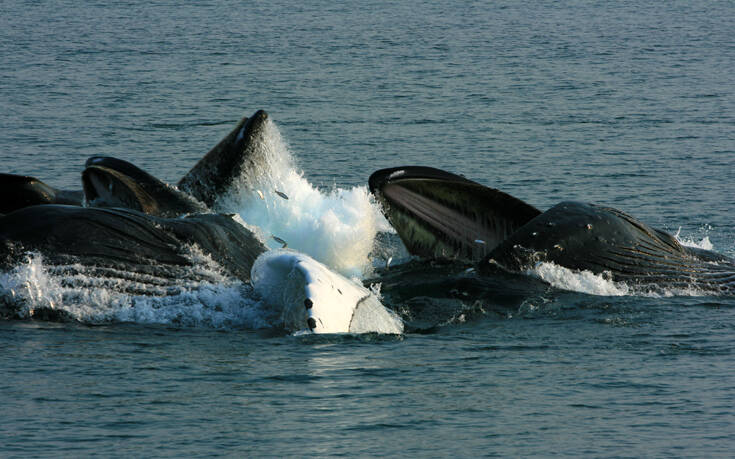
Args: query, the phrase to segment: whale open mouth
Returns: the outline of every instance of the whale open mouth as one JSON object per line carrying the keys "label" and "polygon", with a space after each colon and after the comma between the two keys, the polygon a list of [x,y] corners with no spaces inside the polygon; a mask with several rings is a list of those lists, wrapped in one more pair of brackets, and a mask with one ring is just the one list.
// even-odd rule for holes
{"label": "whale open mouth", "polygon": [[93,165],[86,168],[82,175],[83,191],[88,204],[98,207],[122,207],[136,210],[151,214],[156,214],[158,209],[156,201],[137,183],[129,177],[115,170],[102,166]]}
{"label": "whale open mouth", "polygon": [[99,207],[122,207],[137,210],[152,215],[167,217],[174,217],[186,214],[206,212],[208,208],[189,195],[162,181],[130,163],[116,158],[100,156],[94,156],[87,161],[85,169],[82,174],[83,192],[88,205]]}
{"label": "whale open mouth", "polygon": [[369,182],[370,190],[379,200],[387,217],[400,236],[410,253],[426,258],[440,258],[479,261],[516,230],[541,213],[539,210],[501,191],[484,186],[460,176],[432,168],[412,166],[379,170],[371,175]]}

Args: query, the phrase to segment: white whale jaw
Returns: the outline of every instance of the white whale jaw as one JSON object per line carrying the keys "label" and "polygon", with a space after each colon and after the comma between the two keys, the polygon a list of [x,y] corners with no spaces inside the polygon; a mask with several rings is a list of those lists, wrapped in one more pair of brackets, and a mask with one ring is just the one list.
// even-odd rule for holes
{"label": "white whale jaw", "polygon": [[251,272],[253,287],[268,304],[281,310],[284,327],[291,332],[309,332],[319,334],[342,333],[368,333],[399,334],[403,332],[403,323],[397,315],[385,308],[370,290],[330,270],[322,264],[304,254],[288,250],[281,249],[263,253],[254,264]]}

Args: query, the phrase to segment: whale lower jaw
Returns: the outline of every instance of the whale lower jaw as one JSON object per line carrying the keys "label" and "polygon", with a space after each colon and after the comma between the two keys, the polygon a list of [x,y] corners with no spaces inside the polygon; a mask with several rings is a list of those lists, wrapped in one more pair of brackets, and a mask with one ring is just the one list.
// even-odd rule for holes
{"label": "whale lower jaw", "polygon": [[479,261],[515,231],[540,213],[537,209],[501,191],[486,187],[462,177],[433,168],[412,166],[379,170],[371,175],[369,182],[370,188],[382,205],[384,212],[411,254],[427,258],[441,258]]}

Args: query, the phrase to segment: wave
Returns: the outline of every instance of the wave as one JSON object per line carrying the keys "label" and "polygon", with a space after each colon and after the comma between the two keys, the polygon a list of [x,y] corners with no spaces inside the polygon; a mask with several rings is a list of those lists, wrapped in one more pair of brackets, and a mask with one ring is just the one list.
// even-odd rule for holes
{"label": "wave", "polygon": [[[701,240],[697,241],[690,236],[686,237],[681,236],[681,232],[682,228],[680,226],[674,235],[673,235],[678,242],[683,246],[707,250],[714,250],[714,247],[709,238],[709,236],[704,236]],[[712,227],[704,226],[705,231],[709,231]]]}

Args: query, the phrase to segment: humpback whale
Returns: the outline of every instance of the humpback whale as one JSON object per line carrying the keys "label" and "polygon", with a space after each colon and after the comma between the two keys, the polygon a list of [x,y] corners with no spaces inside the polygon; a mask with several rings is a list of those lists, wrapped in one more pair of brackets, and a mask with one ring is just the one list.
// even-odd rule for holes
{"label": "humpback whale", "polygon": [[259,256],[252,268],[252,285],[264,300],[280,309],[285,327],[292,330],[302,330],[305,324],[312,333],[361,333],[378,331],[382,333],[401,334],[404,328],[402,320],[393,312],[387,309],[383,305],[370,290],[342,276],[304,254],[284,249],[277,249]]}
{"label": "humpback whale", "polygon": [[149,174],[136,166],[126,161],[111,157],[94,156],[88,159],[82,175],[83,192],[88,206],[99,207],[122,207],[137,210],[153,216],[172,217],[187,214],[207,212],[207,206],[185,193]]}
{"label": "humpback whale", "polygon": [[[192,255],[190,246],[194,246],[213,259],[226,275],[251,284],[265,302],[281,313],[284,328],[291,331],[307,330],[313,333],[359,333],[377,331],[384,333],[402,333],[403,322],[393,313],[384,307],[370,290],[334,272],[304,254],[283,250],[270,252],[254,234],[229,216],[218,214],[194,214],[176,218],[156,217],[136,210],[120,208],[87,208],[78,206],[46,204],[25,207],[0,217],[0,271],[8,270],[22,262],[30,251],[41,252],[46,269],[67,274],[66,282],[82,288],[88,275],[107,279],[117,291],[134,295],[161,296],[180,294],[183,286],[190,282],[219,282],[209,272],[196,269],[197,260]],[[33,309],[32,317],[49,320],[65,319],[64,311],[46,307]],[[16,318],[18,311],[0,297],[0,318]]]}
{"label": "humpback whale", "polygon": [[83,198],[82,191],[76,191],[58,190],[38,179],[33,177],[4,173],[0,173],[0,195],[2,195],[2,199],[0,199],[0,214],[4,214],[28,206],[42,204],[60,204],[81,205]]}
{"label": "humpback whale", "polygon": [[268,115],[260,110],[253,117],[242,119],[233,132],[217,144],[181,181],[190,194],[164,182],[127,161],[111,157],[93,156],[87,160],[82,176],[82,191],[60,191],[35,178],[9,174],[0,175],[0,189],[5,194],[0,212],[0,269],[7,270],[15,266],[31,252],[41,253],[46,266],[77,267],[87,273],[97,273],[104,277],[135,277],[142,275],[153,283],[136,292],[146,295],[166,295],[170,291],[158,287],[175,285],[177,281],[201,277],[202,273],[194,269],[190,246],[195,246],[212,259],[230,276],[249,283],[254,260],[267,249],[259,238],[229,215],[213,213],[210,207],[217,197],[207,194],[225,192],[239,174],[248,172],[261,158],[252,158],[252,143],[260,141]]}
{"label": "humpback whale", "polygon": [[0,191],[4,195],[0,207],[0,215],[28,206],[42,204],[63,204],[93,207],[120,207],[136,210],[153,216],[168,217],[197,213],[217,211],[216,199],[230,189],[237,180],[248,186],[248,180],[265,170],[267,161],[258,145],[263,142],[264,131],[269,121],[269,115],[260,109],[250,117],[243,117],[231,132],[197,162],[187,174],[183,176],[175,186],[166,183],[127,161],[113,157],[93,156],[87,160],[82,175],[82,190],[69,191],[56,189],[37,178],[11,174],[0,174]]}
{"label": "humpback whale", "polygon": [[246,181],[266,168],[258,144],[263,141],[264,130],[269,120],[268,114],[262,109],[251,116],[242,118],[232,131],[196,163],[188,173],[174,186],[166,183],[126,161],[110,157],[95,156],[88,159],[82,177],[84,192],[88,205],[100,207],[124,207],[138,210],[151,215],[166,217],[215,210],[217,198],[227,192],[237,180]]}
{"label": "humpback whale", "polygon": [[735,294],[735,260],[715,252],[683,246],[671,234],[650,227],[624,212],[606,206],[577,202],[563,202],[544,212],[502,191],[485,186],[461,176],[430,167],[410,166],[385,169],[374,172],[369,179],[369,188],[382,205],[383,211],[411,254],[424,258],[461,260],[475,263],[480,274],[490,275],[499,271],[524,272],[541,262],[550,262],[569,269],[607,276],[612,280],[647,288],[669,287],[680,288],[693,287],[724,294]]}
{"label": "humpback whale", "polygon": [[132,209],[116,208],[89,208],[67,205],[47,204],[26,207],[0,217],[0,268],[7,269],[13,266],[29,251],[38,251],[43,254],[45,262],[54,265],[77,264],[103,270],[120,270],[173,279],[180,277],[183,269],[192,266],[192,261],[185,254],[187,245],[195,244],[231,275],[245,281],[249,280],[252,263],[266,248],[251,232],[228,216],[217,214],[198,214],[180,218],[155,217]]}
{"label": "humpback whale", "polygon": [[260,110],[249,118],[243,118],[233,130],[192,167],[192,169],[176,184],[179,189],[188,193],[211,208],[215,208],[217,198],[228,191],[235,181],[239,179],[245,181],[244,186],[249,186],[248,179],[257,176],[264,168],[264,163],[267,159],[262,156],[262,149],[257,148],[258,144],[263,141],[263,134],[269,120],[267,112]]}
{"label": "humpback whale", "polygon": [[[231,214],[218,213],[218,197],[235,187],[246,186],[269,169],[265,149],[259,147],[265,139],[268,116],[263,110],[244,118],[173,187],[125,160],[102,156],[89,157],[82,173],[82,192],[59,191],[34,178],[4,174],[0,185],[6,196],[0,217],[0,270],[9,270],[26,260],[29,252],[41,253],[45,268],[65,274],[64,283],[81,287],[89,275],[104,279],[116,290],[136,295],[161,296],[179,294],[183,285],[197,285],[201,281],[217,282],[212,273],[198,268],[196,248],[212,259],[229,276],[251,284],[266,303],[281,311],[284,327],[292,331],[307,330],[314,333],[365,332],[402,333],[403,325],[399,318],[385,308],[370,290],[334,272],[306,255],[291,251],[268,252],[262,241]],[[47,319],[64,319],[63,311],[52,307],[33,308],[32,316]],[[14,317],[13,301],[0,297],[0,317]],[[288,200],[287,194],[276,191],[281,198]]]}

